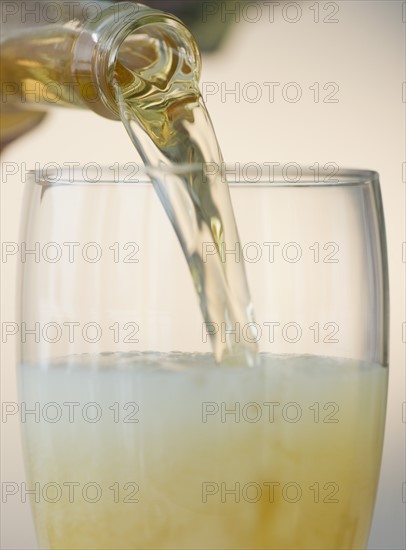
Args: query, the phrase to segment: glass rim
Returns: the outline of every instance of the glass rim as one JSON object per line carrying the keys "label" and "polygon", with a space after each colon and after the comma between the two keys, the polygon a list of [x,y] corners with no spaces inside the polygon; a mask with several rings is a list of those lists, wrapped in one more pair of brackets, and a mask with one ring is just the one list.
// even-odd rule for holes
{"label": "glass rim", "polygon": [[133,163],[120,164],[116,163],[110,166],[103,166],[95,162],[91,162],[79,166],[75,163],[65,163],[61,166],[54,162],[28,171],[28,181],[45,187],[68,186],[76,187],[87,186],[147,186],[152,185],[152,180],[165,177],[181,176],[193,173],[203,173],[207,180],[218,175],[232,187],[327,187],[358,186],[379,183],[379,175],[376,171],[365,169],[340,168],[336,163],[316,163],[308,165],[291,162],[284,164],[273,162],[262,163],[250,162],[192,164],[178,164],[171,167],[147,167],[143,164]]}

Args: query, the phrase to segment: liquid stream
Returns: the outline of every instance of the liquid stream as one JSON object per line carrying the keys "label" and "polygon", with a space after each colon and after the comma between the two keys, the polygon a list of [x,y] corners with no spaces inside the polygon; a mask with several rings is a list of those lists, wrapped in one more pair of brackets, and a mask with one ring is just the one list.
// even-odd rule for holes
{"label": "liquid stream", "polygon": [[[185,29],[184,36],[179,36],[179,29],[175,32],[168,26],[154,24],[131,36],[120,49],[113,79],[113,85],[121,119],[133,143],[146,166],[165,170],[152,178],[155,189],[175,230],[189,267],[200,303],[200,307],[209,332],[216,360],[223,364],[243,364],[251,366],[257,364],[257,351],[254,334],[240,343],[230,336],[222,340],[215,328],[224,323],[227,330],[253,322],[253,310],[243,263],[230,255],[225,257],[225,250],[235,250],[240,243],[228,187],[219,171],[206,168],[223,166],[222,156],[210,118],[199,90],[200,64],[196,47],[189,32]],[[203,255],[205,247],[214,243],[215,254]],[[175,173],[180,165],[186,165],[182,173]]]}

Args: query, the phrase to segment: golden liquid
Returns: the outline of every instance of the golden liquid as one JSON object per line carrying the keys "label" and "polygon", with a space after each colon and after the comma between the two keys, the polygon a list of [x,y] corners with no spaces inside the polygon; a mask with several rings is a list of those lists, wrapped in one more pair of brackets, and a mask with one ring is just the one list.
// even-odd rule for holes
{"label": "golden liquid", "polygon": [[[151,356],[139,354],[112,355],[73,357],[48,365],[25,365],[22,370],[23,397],[29,409],[38,401],[43,412],[47,403],[78,402],[74,419],[70,424],[66,410],[57,424],[26,417],[25,434],[29,487],[39,484],[39,501],[32,504],[41,548],[64,549],[283,549],[360,549],[366,546],[379,471],[385,411],[387,369],[378,365],[326,357],[265,355],[257,368],[218,369],[211,356],[182,354]],[[101,421],[93,423],[83,420],[82,412],[89,401],[98,403],[102,412]],[[86,502],[82,492],[88,483],[100,486],[101,496],[99,502]],[[45,497],[54,498],[53,488],[43,491],[48,483],[60,485],[62,492],[58,502],[47,502]],[[70,503],[66,482],[77,483],[74,498]],[[119,416],[114,416],[114,403],[120,403]],[[91,500],[96,492],[89,490],[88,496]],[[276,404],[271,414],[270,402]]]}
{"label": "golden liquid", "polygon": [[51,26],[38,32],[35,28],[29,31],[2,41],[1,46],[0,80],[1,86],[1,98],[2,106],[0,120],[0,146],[3,147],[24,134],[39,123],[45,115],[45,109],[51,105],[62,105],[66,107],[86,107],[86,103],[81,96],[79,86],[73,85],[70,66],[67,60],[77,34],[72,30],[59,26],[55,28]]}
{"label": "golden liquid", "polygon": [[54,103],[68,107],[85,107],[86,105],[80,94],[80,87],[72,85],[72,69],[68,62],[77,34],[73,29],[49,26],[49,28],[41,29],[39,33],[32,30],[28,33],[6,40],[2,43],[0,75],[2,86],[3,102],[9,105],[35,107],[44,109]]}

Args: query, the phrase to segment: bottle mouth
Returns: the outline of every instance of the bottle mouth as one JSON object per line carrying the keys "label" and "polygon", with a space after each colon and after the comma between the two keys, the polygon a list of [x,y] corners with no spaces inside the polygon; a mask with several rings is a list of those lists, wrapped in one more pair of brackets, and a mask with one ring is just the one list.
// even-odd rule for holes
{"label": "bottle mouth", "polygon": [[[126,80],[137,80],[138,73],[142,74],[144,83],[146,76],[154,81],[154,73],[161,71],[168,51],[174,54],[181,54],[197,83],[200,77],[201,63],[200,54],[193,36],[183,23],[173,15],[152,9],[143,5],[123,2],[106,9],[97,24],[88,23],[77,40],[73,54],[73,71],[86,105],[101,116],[114,120],[120,120],[119,109],[114,89],[116,83],[126,86]],[[172,78],[168,71],[167,78]]]}

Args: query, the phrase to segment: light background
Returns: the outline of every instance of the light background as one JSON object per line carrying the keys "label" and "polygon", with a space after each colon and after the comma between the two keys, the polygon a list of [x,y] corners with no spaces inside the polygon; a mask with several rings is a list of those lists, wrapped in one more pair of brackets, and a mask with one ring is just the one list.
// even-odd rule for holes
{"label": "light background", "polygon": [[[223,98],[220,93],[207,97],[207,102],[226,161],[263,161],[296,162],[305,164],[334,162],[343,167],[374,169],[380,173],[387,228],[390,268],[391,310],[390,377],[387,427],[381,481],[369,548],[376,550],[397,550],[405,547],[405,409],[401,415],[405,400],[405,335],[402,343],[402,324],[405,320],[405,252],[402,260],[402,244],[405,240],[405,80],[405,3],[400,1],[348,1],[339,1],[338,24],[314,23],[314,12],[308,8],[315,2],[301,2],[302,15],[295,24],[283,20],[281,6],[275,6],[275,21],[270,23],[266,7],[259,22],[250,23],[243,20],[237,24],[219,53],[205,57],[202,81],[231,89],[237,81],[243,86],[251,81],[262,87],[263,97],[259,102],[250,102],[242,95],[238,103],[232,93]],[[54,109],[41,127],[7,149],[2,157],[1,214],[2,241],[18,241],[19,216],[23,187],[20,173],[11,177],[6,173],[14,161],[23,172],[38,163],[75,161],[83,163],[94,161],[103,164],[133,162],[137,159],[120,124],[101,119],[92,113]],[[11,498],[1,509],[2,547],[6,549],[35,549],[36,545],[28,504]],[[24,481],[21,447],[15,423],[2,423],[2,481]],[[15,320],[15,282],[17,261],[2,262],[1,313],[3,322]],[[2,345],[1,360],[2,401],[17,401],[15,378],[15,341]],[[310,87],[315,81],[323,85],[329,81],[339,84],[338,103],[315,103]],[[283,100],[280,90],[288,82],[298,82],[303,92],[302,98],[294,104]],[[274,102],[270,104],[264,82],[280,82]],[[326,2],[319,2],[321,20],[328,12]],[[293,19],[295,11],[287,15]]]}

